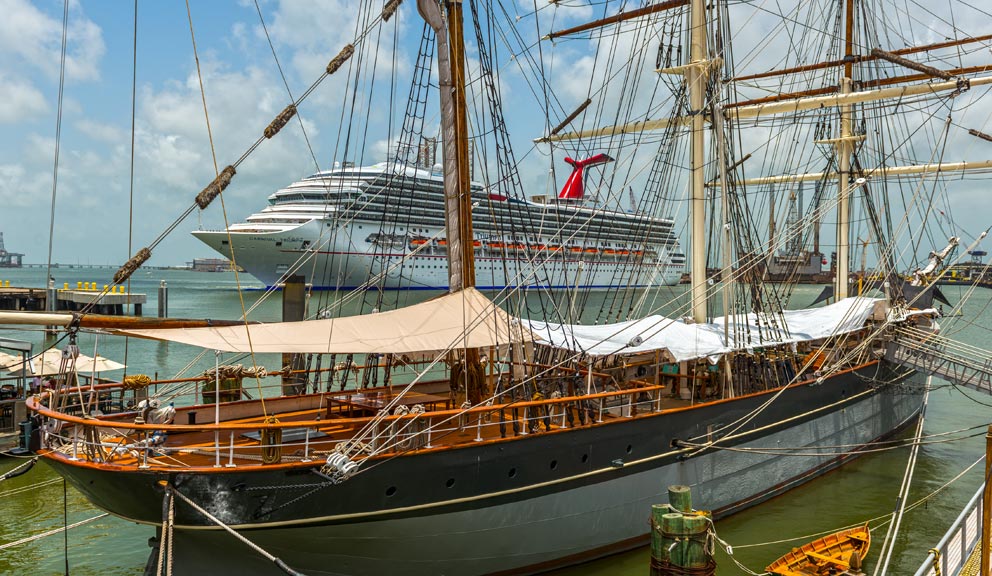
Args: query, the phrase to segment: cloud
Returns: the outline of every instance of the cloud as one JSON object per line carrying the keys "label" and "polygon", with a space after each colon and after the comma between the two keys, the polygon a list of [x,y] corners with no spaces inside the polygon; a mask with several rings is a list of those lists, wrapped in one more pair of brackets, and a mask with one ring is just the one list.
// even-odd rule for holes
{"label": "cloud", "polygon": [[85,118],[77,121],[74,125],[81,132],[96,141],[104,142],[110,144],[118,144],[124,142],[127,136],[124,130],[115,126],[98,122],[93,120]]}
{"label": "cloud", "polygon": [[14,77],[10,77],[0,72],[0,100],[3,104],[0,108],[0,124],[13,124],[39,117],[49,110],[43,93],[29,81]]}
{"label": "cloud", "polygon": [[[53,78],[57,78],[59,73],[62,43],[62,21],[43,12],[25,0],[0,0],[0,51],[9,64],[13,59],[23,62]],[[66,78],[70,80],[99,80],[99,63],[105,51],[101,28],[86,16],[78,3],[70,3],[67,37]]]}

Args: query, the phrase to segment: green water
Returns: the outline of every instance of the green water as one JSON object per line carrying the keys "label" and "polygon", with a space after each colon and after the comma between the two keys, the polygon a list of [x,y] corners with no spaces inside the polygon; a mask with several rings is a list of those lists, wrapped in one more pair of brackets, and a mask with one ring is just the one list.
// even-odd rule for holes
{"label": "green water", "polygon": [[[761,505],[716,523],[719,536],[734,547],[734,558],[752,570],[760,573],[766,564],[802,541],[760,545],[764,543],[824,532],[892,513],[908,454],[908,448],[865,456],[849,465]],[[87,519],[101,513],[70,487],[64,501],[62,480],[41,462],[33,470],[23,476],[0,483],[0,545],[62,526],[64,520],[63,507],[66,503],[68,524]],[[68,558],[71,575],[140,575],[148,554],[147,540],[155,530],[108,516],[68,532]],[[145,312],[154,316],[160,279],[169,285],[169,312],[172,317],[234,318],[241,311],[234,275],[155,270],[138,272],[132,282],[132,292],[149,294]],[[912,575],[981,482],[977,468],[930,501],[906,514],[889,574]],[[912,502],[941,486],[981,455],[984,449],[984,428],[973,438],[924,446],[921,450],[910,497]],[[989,423],[992,399],[942,386],[931,394],[924,433],[931,434]],[[66,549],[62,533],[0,552],[0,574],[64,574]],[[129,340],[126,351],[128,371],[170,377],[181,371],[199,350],[176,344]],[[944,331],[952,337],[986,349],[991,347],[992,293],[980,288],[964,306],[964,316],[942,320]],[[646,548],[554,573],[560,576],[647,575],[649,553]],[[113,270],[59,269],[53,272],[58,286],[79,281],[107,283]],[[10,280],[12,285],[43,287],[44,270],[0,270],[0,281]],[[115,360],[125,360],[124,340],[105,336],[99,338],[99,353]],[[280,318],[281,300],[277,297],[264,300],[251,317],[260,321]],[[382,308],[426,298],[426,293],[389,293]],[[808,304],[821,288],[799,287],[793,299],[793,307]],[[5,330],[0,335],[41,343],[45,340],[41,332]],[[721,551],[718,557],[719,575],[745,574]],[[201,357],[188,372],[194,375],[213,365],[213,354]],[[93,353],[94,336],[82,335],[79,342],[82,353]],[[252,307],[265,293],[258,290],[245,292],[245,307]],[[658,290],[657,302],[673,299],[682,288]],[[869,567],[880,549],[885,529],[876,532]],[[0,474],[18,465],[21,461],[0,459]],[[258,362],[272,368],[279,364],[275,357],[262,355]],[[945,291],[953,304],[964,294],[954,288]],[[327,297],[318,293],[311,301],[311,309]],[[241,278],[248,287],[260,287],[247,276]],[[359,310],[361,302],[348,303],[345,310]],[[532,301],[531,310],[539,310],[540,304]],[[646,530],[649,512],[644,510]]]}

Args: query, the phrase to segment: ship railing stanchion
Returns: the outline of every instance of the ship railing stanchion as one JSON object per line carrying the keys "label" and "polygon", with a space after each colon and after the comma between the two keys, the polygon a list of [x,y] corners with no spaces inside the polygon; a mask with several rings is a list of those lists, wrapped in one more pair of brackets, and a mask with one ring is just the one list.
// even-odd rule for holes
{"label": "ship railing stanchion", "polygon": [[237,467],[236,466],[233,461],[234,457],[234,431],[230,432],[229,445],[229,457],[228,462],[225,466],[229,468]]}
{"label": "ship railing stanchion", "polygon": [[431,441],[432,430],[433,426],[432,421],[428,417],[428,423],[426,431],[427,433],[427,441],[423,448],[429,449],[433,448]]}
{"label": "ship railing stanchion", "polygon": [[214,436],[215,444],[214,448],[215,454],[215,462],[214,467],[217,468],[221,467],[221,455],[219,442],[220,434],[219,428],[220,406],[220,380],[219,365],[220,351],[215,349],[215,387],[214,391],[215,399],[215,407]]}
{"label": "ship railing stanchion", "polygon": [[477,432],[474,441],[479,442],[483,440],[481,430],[483,419],[483,413],[477,413],[477,422],[476,426]]}
{"label": "ship railing stanchion", "polygon": [[141,435],[144,437],[144,445],[141,451],[142,455],[142,459],[141,463],[138,468],[141,469],[146,469],[150,468],[148,461],[148,454],[149,450],[148,441],[148,437],[147,433]]}
{"label": "ship railing stanchion", "polygon": [[529,435],[529,423],[528,410],[528,406],[523,406],[523,425],[521,429],[520,435]]}
{"label": "ship railing stanchion", "polygon": [[78,461],[78,437],[79,431],[78,426],[73,426],[72,439],[72,456],[69,461]]}
{"label": "ship railing stanchion", "polygon": [[310,429],[308,426],[305,431],[305,441],[303,457],[302,462],[311,462],[312,460],[310,457],[310,449],[309,445],[310,441]]}

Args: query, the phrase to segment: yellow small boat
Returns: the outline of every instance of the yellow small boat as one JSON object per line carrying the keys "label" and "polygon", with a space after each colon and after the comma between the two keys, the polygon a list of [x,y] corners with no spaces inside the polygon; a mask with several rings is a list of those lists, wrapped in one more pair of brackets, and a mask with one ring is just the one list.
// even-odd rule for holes
{"label": "yellow small boat", "polygon": [[837,532],[794,549],[766,567],[766,572],[780,576],[822,576],[860,573],[862,561],[869,551],[871,538],[867,523],[865,525]]}

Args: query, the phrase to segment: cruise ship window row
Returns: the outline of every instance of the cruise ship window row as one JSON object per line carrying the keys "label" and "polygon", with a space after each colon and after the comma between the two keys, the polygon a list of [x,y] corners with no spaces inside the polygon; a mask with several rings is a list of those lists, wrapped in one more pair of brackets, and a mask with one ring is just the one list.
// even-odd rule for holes
{"label": "cruise ship window row", "polygon": [[[607,225],[597,221],[588,222],[584,221],[570,221],[561,227],[563,237],[575,234],[583,235],[592,234],[605,237],[615,237],[621,239],[630,239],[630,233],[614,233],[615,226]],[[382,220],[383,226],[404,226],[408,224],[438,227],[444,227],[443,217],[433,212],[418,210],[410,210],[405,212],[402,219],[397,215]],[[533,229],[543,223],[513,217],[498,222],[503,225],[498,228],[495,221],[478,214],[473,220],[473,226],[478,230],[499,230],[499,228],[506,230],[505,234],[512,232],[514,228],[518,229]],[[647,236],[656,242],[675,241],[676,237],[673,233],[667,230],[660,230],[647,225],[633,228],[633,233],[640,237]],[[361,219],[368,219],[363,210],[359,214],[366,217]],[[549,224],[545,228],[553,228]]]}
{"label": "cruise ship window row", "polygon": [[[407,196],[387,197],[385,192],[381,195],[368,197],[367,206],[400,210],[418,208],[425,208],[431,211],[444,210],[443,197]],[[571,220],[587,220],[592,214],[592,210],[579,210],[565,207],[528,205],[532,213],[530,217],[535,220],[540,219],[545,221],[564,222]],[[673,220],[662,218],[653,218],[616,211],[600,210],[595,214],[597,219],[607,217],[615,222],[631,226],[655,226],[661,228],[672,228],[674,224]],[[503,202],[493,203],[491,207],[486,204],[487,198],[477,198],[481,203],[478,209],[497,217],[520,217],[519,213]]]}

